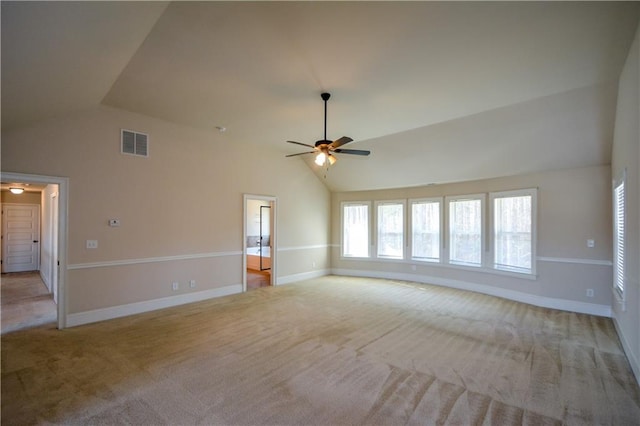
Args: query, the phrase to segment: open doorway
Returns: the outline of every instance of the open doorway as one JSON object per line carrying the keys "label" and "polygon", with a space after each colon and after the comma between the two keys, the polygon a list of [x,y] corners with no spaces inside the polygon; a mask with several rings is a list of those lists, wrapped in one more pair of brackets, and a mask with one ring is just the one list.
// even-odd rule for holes
{"label": "open doorway", "polygon": [[[4,328],[5,313],[9,313],[10,309],[4,305],[11,298],[3,296],[11,294],[17,306],[15,310],[21,314],[12,319],[16,327],[36,325],[43,321],[55,321],[59,329],[66,328],[66,300],[64,291],[66,278],[67,216],[68,178],[2,172],[2,187],[24,188],[24,192],[11,197],[3,195],[2,202],[3,213],[12,213],[3,216],[2,223],[3,242],[2,246],[3,300],[3,332]],[[47,295],[51,303],[51,312],[44,312],[46,305],[43,295]],[[31,192],[31,198],[37,197],[38,201],[26,202],[29,197],[17,198]],[[29,216],[34,219],[27,224]],[[28,228],[30,232],[20,233]],[[33,315],[24,317],[30,311]],[[18,230],[15,236],[13,230]],[[33,302],[33,306],[26,305]]]}
{"label": "open doorway", "polygon": [[250,195],[244,195],[244,232],[243,287],[244,291],[274,285],[275,281],[276,250],[275,239],[275,219],[276,201],[275,197]]}

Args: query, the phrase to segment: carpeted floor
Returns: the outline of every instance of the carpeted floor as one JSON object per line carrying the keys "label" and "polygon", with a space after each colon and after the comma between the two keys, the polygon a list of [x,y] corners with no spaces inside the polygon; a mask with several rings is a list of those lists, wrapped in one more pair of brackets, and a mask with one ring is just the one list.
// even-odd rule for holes
{"label": "carpeted floor", "polygon": [[331,276],[280,287],[265,287],[247,293],[61,331],[56,331],[53,325],[2,335],[2,424],[92,424],[189,425],[202,424],[255,425],[426,424],[483,425],[598,424],[627,425],[640,424],[640,391],[624,355],[610,319],[534,307],[479,294],[403,282]]}

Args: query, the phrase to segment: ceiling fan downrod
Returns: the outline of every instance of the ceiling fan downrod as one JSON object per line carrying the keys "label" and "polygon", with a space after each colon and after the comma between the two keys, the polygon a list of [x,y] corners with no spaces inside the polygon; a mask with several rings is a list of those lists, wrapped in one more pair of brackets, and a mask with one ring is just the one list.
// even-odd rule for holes
{"label": "ceiling fan downrod", "polygon": [[324,103],[324,137],[323,141],[324,143],[328,143],[327,136],[327,102],[330,97],[330,93],[325,92],[321,94],[321,98],[323,99]]}

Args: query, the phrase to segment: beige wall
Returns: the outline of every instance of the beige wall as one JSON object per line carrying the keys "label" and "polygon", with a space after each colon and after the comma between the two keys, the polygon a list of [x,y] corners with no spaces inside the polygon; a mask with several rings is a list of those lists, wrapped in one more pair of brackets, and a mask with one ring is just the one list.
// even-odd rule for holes
{"label": "beige wall", "polygon": [[[334,270],[368,272],[378,276],[399,277],[462,287],[509,297],[510,291],[532,296],[527,300],[545,302],[552,306],[564,304],[568,310],[583,307],[586,312],[592,307],[599,312],[606,312],[611,304],[612,268],[610,264],[612,256],[610,167],[606,166],[590,167],[462,183],[379,191],[340,193],[332,193],[332,266]],[[483,193],[527,188],[538,188],[537,265],[537,276],[535,280],[410,261],[394,262],[343,259],[340,255],[340,205],[341,201],[364,200],[389,200]],[[595,239],[595,248],[587,248],[587,239]],[[594,298],[586,297],[586,289],[594,289]]]}
{"label": "beige wall", "polygon": [[619,303],[615,302],[613,306],[613,315],[622,341],[637,378],[640,382],[640,177],[640,132],[639,128],[640,118],[640,26],[620,77],[612,158],[612,176],[617,179],[626,169],[625,199],[626,207],[625,233],[625,258],[626,262],[625,281],[626,304],[625,308]]}
{"label": "beige wall", "polygon": [[[286,158],[282,153],[265,150],[258,145],[226,143],[225,134],[202,131],[107,107],[101,107],[2,134],[2,169],[6,171],[69,177],[68,313],[76,313],[242,284],[243,193],[278,197],[278,245],[289,249],[278,256],[278,278],[286,281],[287,275],[312,273],[311,261],[297,262],[297,255],[304,252],[322,268],[328,268],[327,246],[329,235],[329,192],[301,160]],[[149,133],[149,159],[120,154],[120,128]],[[88,239],[98,240],[98,249],[85,249]],[[108,219],[120,219],[121,227],[108,227]],[[180,281],[180,290],[174,293],[170,287],[173,281]],[[308,253],[308,246],[322,246],[326,249]],[[197,287],[191,290],[187,284],[190,279],[197,280]]]}

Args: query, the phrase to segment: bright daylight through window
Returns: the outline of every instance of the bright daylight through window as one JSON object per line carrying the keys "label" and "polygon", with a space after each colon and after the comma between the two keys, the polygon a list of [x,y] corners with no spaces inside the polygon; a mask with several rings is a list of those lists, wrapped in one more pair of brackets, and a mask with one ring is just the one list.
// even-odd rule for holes
{"label": "bright daylight through window", "polygon": [[342,255],[345,257],[369,257],[369,204],[351,204],[343,204],[343,239],[342,246],[343,250]]}
{"label": "bright daylight through window", "polygon": [[378,257],[401,259],[404,257],[404,203],[381,203],[377,205],[377,220],[378,224],[377,243],[377,253]]}
{"label": "bright daylight through window", "polygon": [[411,256],[413,260],[432,261],[439,261],[441,240],[440,233],[440,217],[441,205],[440,201],[419,200],[411,201]]}
{"label": "bright daylight through window", "polygon": [[450,247],[449,256],[450,263],[472,266],[482,266],[482,198],[475,198],[473,199],[451,199],[449,202],[449,243]]}
{"label": "bright daylight through window", "polygon": [[614,271],[614,287],[620,297],[624,300],[625,281],[624,277],[625,273],[625,188],[624,179],[614,188],[613,196],[614,198]]}
{"label": "bright daylight through window", "polygon": [[533,195],[521,193],[510,195],[492,194],[493,200],[494,222],[494,268],[515,272],[532,273],[533,255]]}
{"label": "bright daylight through window", "polygon": [[[383,262],[401,260],[411,264],[414,272],[418,263],[466,268],[470,267],[501,274],[517,274],[536,279],[536,230],[537,188],[524,189],[464,195],[394,200],[352,201],[342,203],[342,257],[374,257]],[[616,213],[616,219],[620,229],[624,228],[623,217]],[[624,250],[622,236],[617,246],[621,257]],[[616,190],[616,197],[623,197],[623,189]],[[617,272],[623,277],[621,266]]]}

